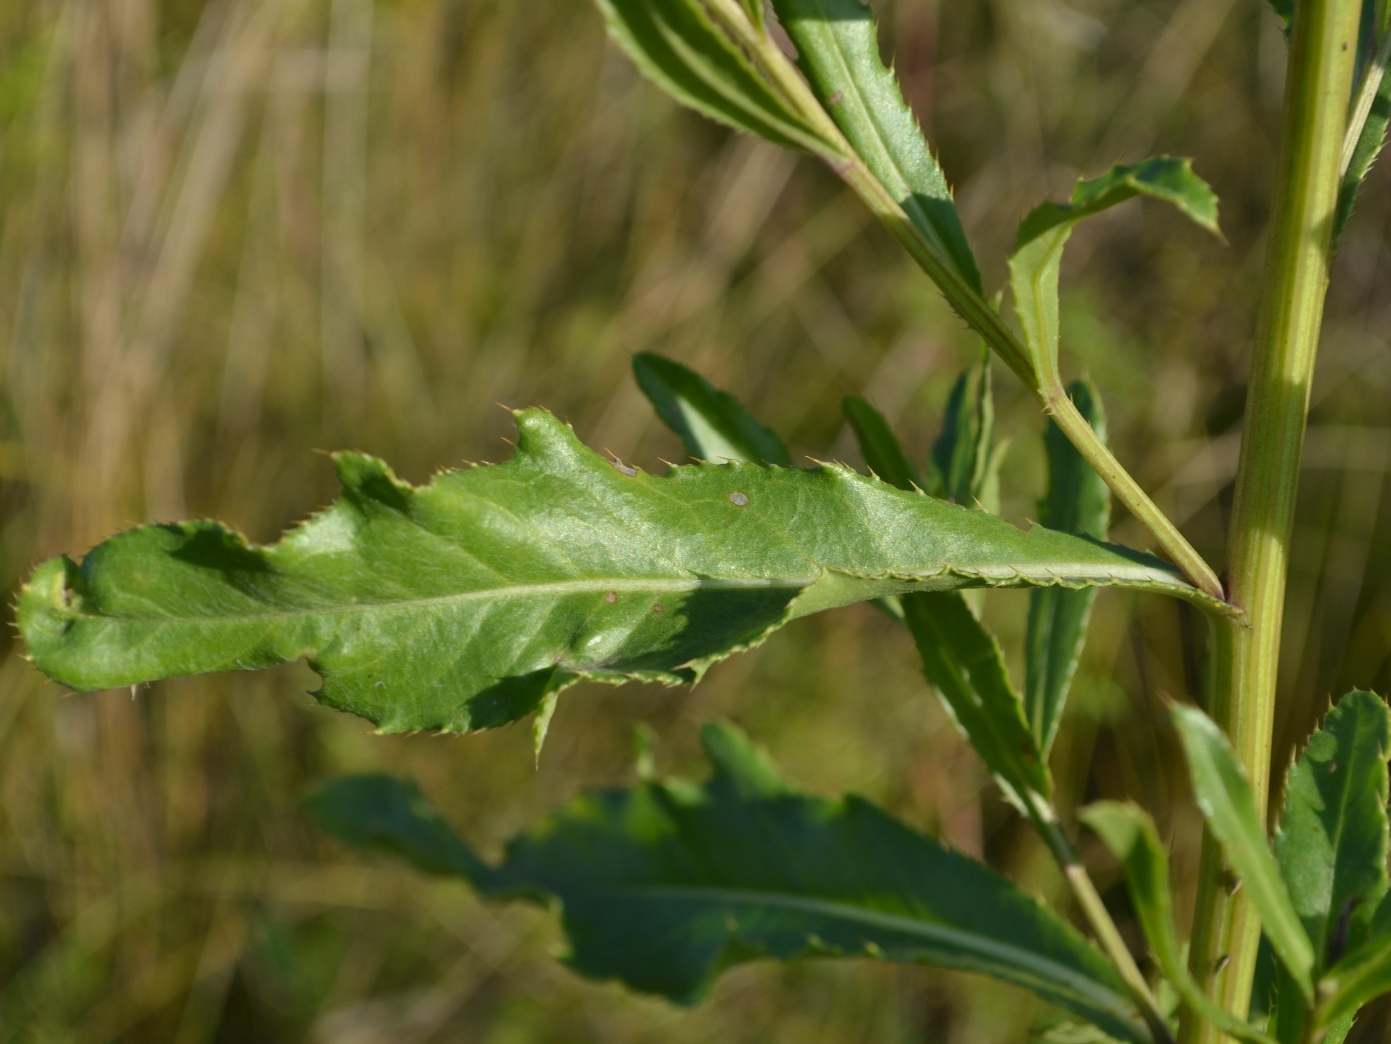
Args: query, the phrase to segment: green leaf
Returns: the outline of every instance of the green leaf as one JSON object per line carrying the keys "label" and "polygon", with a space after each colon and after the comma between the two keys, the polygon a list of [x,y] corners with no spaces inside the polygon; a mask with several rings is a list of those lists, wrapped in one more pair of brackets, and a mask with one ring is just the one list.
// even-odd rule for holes
{"label": "green leaf", "polygon": [[[1000,645],[978,620],[960,592],[905,595],[900,601],[903,622],[909,627],[923,660],[925,674],[960,727],[1012,800],[1028,814],[1031,792],[1046,798],[1051,794],[1051,780],[1025,719],[1022,704],[1010,680]],[[919,485],[916,471],[882,416],[866,400],[849,397],[842,404],[858,438],[869,468],[894,485],[907,490]],[[956,416],[972,413],[961,405],[967,378],[984,370],[984,366],[961,377],[954,395]],[[957,429],[965,428],[973,444],[980,440],[967,423],[958,423]],[[989,402],[987,375],[984,402]],[[989,420],[983,425],[988,440]],[[948,431],[952,431],[950,409]]]}
{"label": "green leaf", "polygon": [[1334,225],[1334,238],[1335,244],[1349,223],[1363,182],[1384,146],[1388,125],[1391,120],[1391,66],[1386,66],[1384,49],[1382,55],[1382,72],[1366,118],[1359,133],[1340,186]]}
{"label": "green leaf", "polygon": [[174,675],[267,667],[304,658],[325,678],[319,700],[373,720],[383,731],[472,730],[519,720],[568,679],[694,681],[711,662],[752,646],[790,619],[857,601],[915,590],[1104,583],[1168,593],[1223,611],[1162,562],[1131,550],[1037,528],[1026,534],[998,518],[899,490],[835,464],[800,471],[741,463],[684,466],[660,478],[617,466],[582,445],[569,427],[542,410],[518,412],[519,446],[510,462],[439,475],[427,487],[411,488],[376,459],[348,452],[335,457],[344,494],[338,503],[265,548],[209,521],[145,526],[115,536],[88,553],[79,566],[64,556],[41,564],[19,596],[18,623],[34,662],[51,677],[77,689],[105,689]]}
{"label": "green leaf", "polygon": [[729,394],[717,389],[698,373],[676,362],[651,353],[638,353],[633,358],[633,368],[637,382],[664,422],[680,436],[688,452],[698,459],[715,462],[731,460],[791,467],[792,461],[786,446],[778,435],[758,422]]}
{"label": "green leaf", "polygon": [[319,788],[307,797],[302,806],[324,829],[347,844],[391,852],[430,874],[464,877],[485,893],[500,886],[500,877],[465,844],[426,799],[415,783],[375,774],[341,778]]}
{"label": "green leaf", "polygon": [[[644,782],[629,790],[600,792],[580,797],[508,845],[503,863],[481,882],[470,869],[463,872],[489,896],[555,897],[559,902],[571,948],[569,963],[580,973],[687,1003],[697,1002],[722,970],[762,957],[861,956],[982,972],[1020,985],[1087,1018],[1122,1040],[1148,1041],[1113,969],[1081,936],[1029,896],[972,860],[939,846],[855,796],[834,802],[800,795],[786,785],[764,754],[731,726],[708,725],[701,736],[715,773],[706,784]],[[413,787],[377,779],[329,783],[309,805],[332,832],[356,844],[365,834],[383,844],[381,824],[402,825],[417,813],[435,819],[418,808]],[[377,809],[394,801],[402,806],[395,816],[374,812],[373,831],[348,828],[361,803]],[[359,786],[377,788],[379,798],[364,803]],[[421,849],[409,839],[394,846],[408,855]]]}
{"label": "green leaf", "polygon": [[764,0],[740,0],[741,5],[753,26],[761,33],[765,27],[765,19]]}
{"label": "green leaf", "polygon": [[845,396],[842,401],[843,414],[854,432],[867,465],[882,480],[899,489],[909,491],[923,488],[923,481],[916,466],[904,451],[883,417],[867,400],[857,396]]}
{"label": "green leaf", "polygon": [[1161,156],[1130,166],[1118,165],[1098,179],[1078,181],[1069,204],[1044,203],[1027,216],[1019,228],[1015,251],[1009,261],[1015,305],[1026,339],[1036,376],[1045,387],[1062,387],[1058,367],[1058,288],[1062,253],[1077,222],[1141,194],[1171,204],[1200,225],[1218,235],[1218,200],[1206,182],[1192,172],[1190,160]]}
{"label": "green leaf", "polygon": [[860,0],[773,0],[779,20],[798,49],[799,63],[819,100],[872,173],[906,213],[913,226],[939,258],[949,265],[976,295],[982,292],[981,278],[945,178],[891,70],[882,63],[870,8]]}
{"label": "green leaf", "polygon": [[1028,725],[1022,702],[1010,680],[999,642],[983,627],[959,592],[906,595],[901,599],[905,619],[923,661],[925,675],[1008,796],[1027,814],[1032,814],[1031,793],[1048,800],[1052,792],[1051,778]]}
{"label": "green leaf", "polygon": [[1321,991],[1326,997],[1319,1010],[1321,1025],[1330,1027],[1352,1018],[1366,1004],[1391,990],[1391,895],[1387,895],[1380,902],[1373,917],[1369,938],[1332,968],[1321,984]]}
{"label": "green leaf", "polygon": [[1242,881],[1270,942],[1307,1002],[1313,1000],[1312,973],[1314,965],[1313,947],[1294,907],[1267,838],[1247,775],[1222,732],[1205,714],[1193,707],[1177,706],[1172,715],[1187,756],[1196,800],[1214,836],[1221,842],[1231,867]]}
{"label": "green leaf", "polygon": [[1162,972],[1193,1011],[1225,1032],[1240,1039],[1269,1044],[1271,1039],[1233,1016],[1206,996],[1189,971],[1174,924],[1168,858],[1151,818],[1145,811],[1130,803],[1098,802],[1081,811],[1081,818],[1105,843],[1121,862],[1131,900],[1152,953]]}
{"label": "green leaf", "polygon": [[933,495],[967,506],[979,505],[991,511],[998,507],[998,478],[999,456],[994,448],[993,433],[994,414],[989,352],[986,348],[979,363],[961,374],[954,385],[949,397],[942,430],[931,448],[927,491]]}
{"label": "green leaf", "polygon": [[772,83],[765,69],[758,67],[751,42],[762,30],[749,20],[749,6],[733,7],[737,19],[720,18],[728,5],[699,0],[596,0],[611,36],[647,77],[679,102],[711,118],[782,145],[821,152],[837,151]]}
{"label": "green leaf", "polygon": [[[1031,592],[1026,644],[1025,704],[1027,716],[1037,743],[1045,758],[1053,743],[1074,674],[1083,649],[1096,591],[1090,589],[1074,591],[1042,590]],[[1047,495],[1039,503],[1040,523],[1049,528],[1105,541],[1109,524],[1111,494],[1108,487],[1050,418],[1045,435],[1049,480]],[[1079,380],[1068,387],[1069,396],[1104,443],[1106,439],[1105,417],[1099,394],[1089,382]]]}
{"label": "green leaf", "polygon": [[1284,814],[1273,845],[1293,904],[1313,945],[1316,975],[1337,961],[1342,954],[1362,941],[1372,914],[1387,887],[1387,760],[1391,745],[1391,710],[1373,693],[1355,690],[1344,696],[1328,714],[1287,776]]}

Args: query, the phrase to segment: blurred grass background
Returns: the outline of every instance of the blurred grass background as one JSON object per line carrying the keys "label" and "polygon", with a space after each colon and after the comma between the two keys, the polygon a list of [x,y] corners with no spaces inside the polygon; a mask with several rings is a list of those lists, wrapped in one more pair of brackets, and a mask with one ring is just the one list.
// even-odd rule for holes
{"label": "blurred grass background", "polygon": [[[788,436],[797,453],[858,460],[837,412],[842,393],[868,394],[921,454],[935,430],[950,381],[976,349],[927,283],[824,169],[681,112],[635,75],[583,0],[28,0],[0,5],[0,586],[11,592],[35,563],[141,521],[217,515],[264,542],[335,495],[324,448],[377,452],[415,482],[459,461],[507,457],[508,406],[544,405],[571,420],[585,441],[652,470],[681,455],[630,381],[629,354],[654,349],[696,366]],[[485,852],[579,790],[630,782],[634,723],[655,729],[661,770],[699,775],[696,727],[714,715],[740,720],[807,789],[859,792],[1065,904],[1045,855],[1014,820],[919,678],[907,637],[865,607],[797,622],[755,653],[719,665],[696,690],[576,688],[564,698],[538,769],[525,726],[462,739],[370,736],[364,723],[315,706],[304,667],[72,697],[30,669],[6,626],[0,658],[0,1041],[115,1042],[933,1041],[1020,1041],[1049,1017],[1022,993],[963,975],[855,962],[744,966],[722,979],[705,1005],[689,1012],[576,977],[553,959],[561,936],[546,912],[478,904],[466,890],[327,843],[296,809],[304,789],[336,772],[377,769],[412,775]],[[1117,451],[1212,561],[1220,561],[1276,140],[1285,46],[1275,19],[1255,0],[898,0],[875,4],[907,91],[941,154],[991,289],[1002,284],[1015,225],[1032,205],[1115,162],[1161,151],[1190,155],[1223,198],[1223,244],[1160,207],[1133,204],[1080,228],[1064,268],[1065,358],[1103,389]],[[1293,551],[1277,762],[1348,685],[1391,686],[1391,541],[1384,536],[1391,448],[1386,166],[1374,173],[1336,264]],[[1103,593],[1054,767],[1067,803],[1128,794],[1158,812],[1181,869],[1195,862],[1197,831],[1160,699],[1195,695],[1203,624],[1177,603]],[[1000,430],[1016,438],[1005,468],[1005,514],[1022,523],[1042,489],[1039,413],[1006,372],[999,373]],[[1023,632],[1025,597],[992,594],[986,611],[1006,640]],[[1121,917],[1125,902],[1101,853],[1088,852]],[[1115,535],[1144,542],[1123,518]]]}

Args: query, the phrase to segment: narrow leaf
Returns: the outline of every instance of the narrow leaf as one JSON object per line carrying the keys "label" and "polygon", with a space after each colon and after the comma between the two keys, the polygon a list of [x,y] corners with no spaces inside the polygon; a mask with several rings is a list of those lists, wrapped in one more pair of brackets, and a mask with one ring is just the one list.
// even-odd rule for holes
{"label": "narrow leaf", "polygon": [[1271,944],[1307,1001],[1313,1001],[1312,972],[1314,965],[1313,948],[1290,899],[1290,895],[1269,845],[1247,775],[1220,729],[1198,709],[1180,705],[1174,709],[1173,718],[1188,759],[1192,783],[1197,803],[1214,835],[1221,842],[1231,867],[1242,881]]}
{"label": "narrow leaf", "polygon": [[906,621],[923,661],[925,675],[1008,796],[1027,813],[1031,806],[1030,793],[1048,799],[1052,792],[1051,778],[1028,725],[1022,703],[1009,678],[999,643],[981,624],[959,592],[907,595],[901,600]]}
{"label": "narrow leaf", "polygon": [[[817,151],[833,148],[775,87],[752,59],[753,49],[729,25],[714,19],[705,0],[596,0],[611,36],[647,77],[679,102],[711,118],[782,145]],[[748,19],[749,7],[736,8],[741,25],[734,26],[751,34],[761,31]]]}
{"label": "narrow leaf", "polygon": [[790,619],[857,601],[910,591],[999,586],[1114,584],[1184,597],[1222,612],[1165,564],[1136,552],[1038,528],[1026,534],[997,518],[896,489],[835,464],[800,471],[741,463],[684,466],[660,478],[617,466],[582,445],[569,427],[542,410],[518,412],[520,439],[510,462],[439,475],[427,487],[411,488],[374,458],[346,453],[335,457],[344,494],[338,503],[264,548],[211,521],[145,526],[117,535],[88,553],[80,566],[64,556],[41,564],[19,596],[18,623],[34,662],[51,677],[77,689],[103,689],[175,675],[266,667],[303,658],[325,678],[319,700],[374,721],[384,731],[464,731],[506,724],[534,711],[545,694],[572,679],[693,681],[715,660],[750,647]]}
{"label": "narrow leaf", "polygon": [[857,396],[845,396],[842,401],[843,414],[854,432],[867,465],[882,480],[899,489],[909,491],[923,488],[923,481],[916,466],[903,450],[884,418],[867,400]]}
{"label": "narrow leaf", "polygon": [[[1095,595],[1094,590],[1031,592],[1026,644],[1025,711],[1037,743],[1045,758],[1053,743],[1076,668],[1082,652]],[[1039,502],[1039,520],[1045,527],[1105,541],[1110,519],[1110,490],[1050,418],[1045,435],[1049,482],[1045,498]],[[1106,421],[1099,394],[1089,382],[1076,381],[1067,389],[1070,397],[1104,443],[1106,439]]]}
{"label": "narrow leaf", "polygon": [[1058,289],[1062,252],[1077,222],[1142,194],[1172,204],[1198,224],[1217,234],[1218,200],[1206,182],[1193,173],[1189,160],[1158,156],[1132,166],[1118,165],[1098,179],[1079,181],[1068,204],[1044,203],[1028,215],[1020,226],[1014,254],[1010,258],[1011,286],[1036,375],[1046,387],[1062,387],[1058,367]]}
{"label": "narrow leaf", "polygon": [[938,257],[951,266],[972,291],[982,293],[981,278],[945,178],[891,70],[882,63],[870,8],[860,0],[773,0],[780,21],[797,47],[800,65],[817,96],[864,163],[905,212],[914,227]]}
{"label": "narrow leaf", "polygon": [[1391,33],[1388,33],[1377,63],[1371,67],[1376,78],[1374,92],[1365,111],[1360,131],[1346,162],[1338,198],[1334,227],[1335,243],[1348,225],[1363,183],[1384,146],[1388,125],[1391,120],[1391,66],[1387,63],[1388,50],[1391,46]]}
{"label": "narrow leaf", "polygon": [[[1021,702],[1011,682],[999,643],[981,624],[960,592],[905,595],[900,601],[903,622],[909,627],[923,660],[925,674],[960,727],[1012,800],[1027,812],[1031,792],[1046,798],[1051,792],[1051,780],[1028,727]],[[847,398],[842,405],[856,432],[868,466],[887,481],[907,490],[919,485],[916,471],[881,415],[864,400]],[[957,385],[958,392],[966,387],[967,373]],[[956,414],[969,413],[958,401]],[[967,434],[974,443],[980,436]],[[969,424],[959,424],[970,433]],[[965,399],[964,391],[954,399]]]}
{"label": "narrow leaf", "polygon": [[1081,811],[1081,819],[1098,835],[1121,862],[1131,900],[1154,958],[1165,976],[1179,993],[1184,1003],[1197,1014],[1231,1036],[1261,1044],[1271,1044],[1270,1038],[1233,1016],[1206,996],[1190,972],[1174,924],[1167,853],[1147,812],[1130,803],[1098,802]]}
{"label": "narrow leaf", "polygon": [[[933,495],[968,506],[980,505],[989,508],[998,506],[998,464],[993,451],[993,400],[989,353],[985,350],[979,363],[960,375],[949,396],[942,430],[931,449],[927,491]],[[997,484],[992,496],[992,479]]]}
{"label": "narrow leaf", "polygon": [[427,800],[413,781],[402,781],[386,775],[360,775],[335,780],[319,788],[304,800],[303,807],[324,829],[344,843],[391,852],[430,874],[463,877],[483,892],[491,891],[501,883],[496,873],[466,845]]}
{"label": "narrow leaf", "polygon": [[731,395],[716,388],[701,375],[679,363],[651,353],[639,353],[633,357],[633,368],[637,382],[662,419],[682,440],[688,452],[698,459],[714,462],[732,460],[792,467],[792,460],[785,444],[776,433],[759,423]]}
{"label": "narrow leaf", "polygon": [[1274,842],[1277,858],[1295,908],[1313,945],[1316,975],[1364,939],[1370,919],[1387,886],[1387,760],[1391,742],[1391,712],[1379,697],[1366,691],[1352,691],[1341,699],[1311,738],[1287,778],[1284,814]]}
{"label": "narrow leaf", "polygon": [[[980,865],[935,843],[854,796],[835,802],[799,795],[783,782],[767,758],[733,727],[710,725],[702,737],[715,774],[706,784],[644,782],[630,790],[593,793],[572,801],[535,830],[509,843],[502,865],[485,881],[469,875],[491,897],[518,895],[558,898],[571,948],[568,961],[581,975],[609,979],[683,1003],[696,1003],[723,969],[754,958],[860,956],[978,971],[1022,986],[1091,1020],[1119,1039],[1140,1042],[1148,1039],[1112,968],[1081,936],[1026,894]],[[322,790],[309,806],[338,836],[355,843],[365,832],[382,841],[381,833],[346,829],[361,798],[338,781]],[[381,803],[414,799],[413,789],[377,779],[369,784],[382,792]],[[412,803],[393,816],[377,816],[373,823],[403,824],[414,815],[435,816]],[[402,843],[408,858],[419,847]]]}
{"label": "narrow leaf", "polygon": [[740,3],[753,26],[760,32],[764,30],[765,24],[765,15],[764,0],[740,0]]}

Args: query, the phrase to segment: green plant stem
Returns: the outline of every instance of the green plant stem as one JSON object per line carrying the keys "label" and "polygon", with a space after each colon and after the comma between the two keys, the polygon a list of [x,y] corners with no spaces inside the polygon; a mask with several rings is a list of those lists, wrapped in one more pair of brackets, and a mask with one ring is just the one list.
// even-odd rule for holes
{"label": "green plant stem", "polygon": [[1037,396],[1045,411],[1055,416],[1067,436],[1107,483],[1119,501],[1147,528],[1161,548],[1197,588],[1220,601],[1224,596],[1218,576],[1122,466],[1067,399],[1061,382],[1049,382],[1035,371],[1027,351],[998,313],[919,232],[903,209],[845,139],[798,71],[767,33],[756,30],[735,0],[705,0],[708,12],[747,46],[768,79],[828,144],[812,151],[833,169],[898,240],[941,291],[951,307],[974,329]]}
{"label": "green plant stem", "polygon": [[1064,832],[1053,808],[1041,798],[1033,797],[1030,819],[1053,854],[1102,949],[1111,960],[1140,1011],[1157,1044],[1171,1044],[1173,1038],[1157,1002],[1086,870]]}
{"label": "green plant stem", "polygon": [[[1277,175],[1228,547],[1228,597],[1245,619],[1213,619],[1213,670],[1210,715],[1226,730],[1251,779],[1261,810],[1268,800],[1276,676],[1289,547],[1303,439],[1324,302],[1357,35],[1359,0],[1302,0],[1296,5]],[[1261,927],[1243,894],[1227,885],[1218,843],[1205,836],[1189,965],[1202,987],[1229,1011],[1246,1016]],[[1218,1033],[1187,1015],[1179,1033],[1182,1044],[1216,1044]]]}

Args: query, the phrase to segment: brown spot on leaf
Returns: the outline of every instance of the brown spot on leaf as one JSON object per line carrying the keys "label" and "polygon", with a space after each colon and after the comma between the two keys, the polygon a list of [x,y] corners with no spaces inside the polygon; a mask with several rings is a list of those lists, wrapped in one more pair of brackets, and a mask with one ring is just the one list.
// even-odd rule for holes
{"label": "brown spot on leaf", "polygon": [[616,603],[617,599],[617,595],[616,591],[610,590],[605,593],[604,600],[606,603],[611,605]]}

